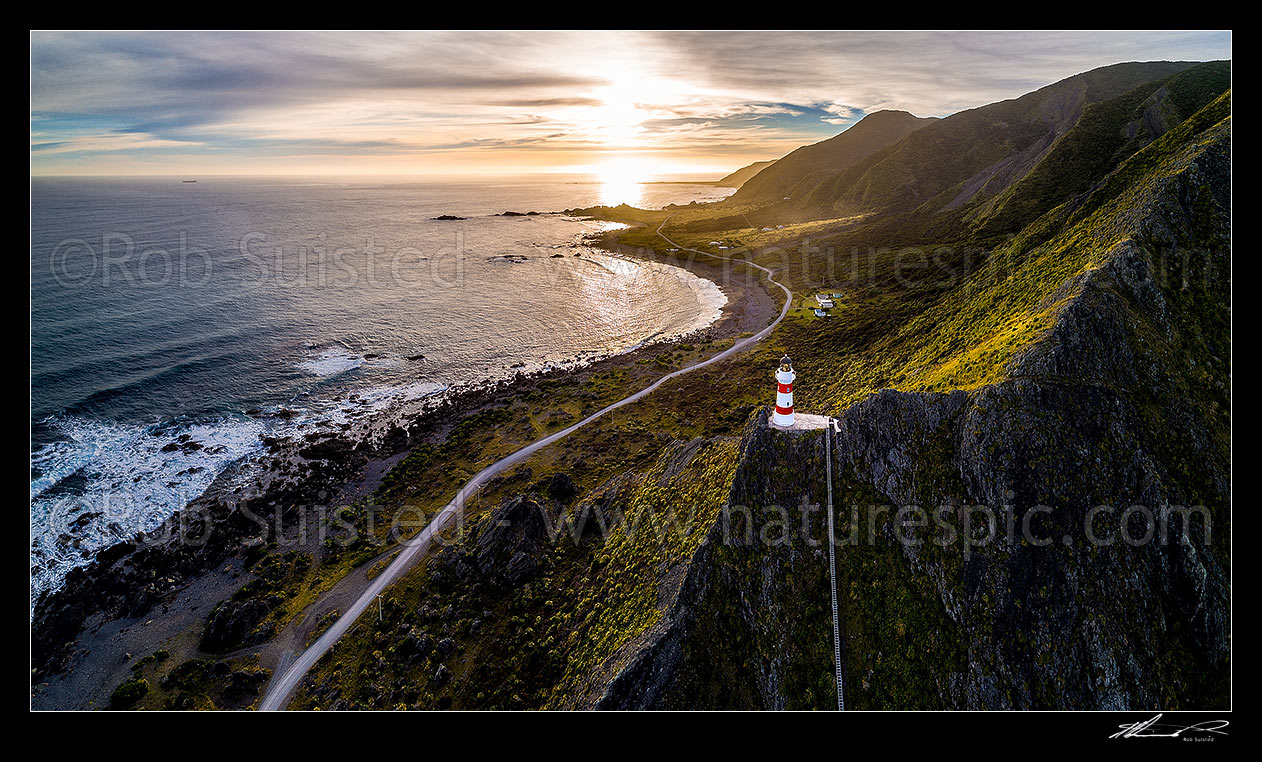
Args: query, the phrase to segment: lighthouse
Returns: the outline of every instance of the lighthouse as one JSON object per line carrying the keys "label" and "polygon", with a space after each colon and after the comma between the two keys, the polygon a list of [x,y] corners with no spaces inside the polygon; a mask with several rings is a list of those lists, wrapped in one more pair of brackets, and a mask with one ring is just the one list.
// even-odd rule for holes
{"label": "lighthouse", "polygon": [[777,392],[775,409],[772,418],[772,425],[782,428],[792,428],[795,423],[795,418],[793,404],[793,385],[796,375],[792,368],[790,359],[786,354],[782,359],[779,367],[774,375],[777,383]]}

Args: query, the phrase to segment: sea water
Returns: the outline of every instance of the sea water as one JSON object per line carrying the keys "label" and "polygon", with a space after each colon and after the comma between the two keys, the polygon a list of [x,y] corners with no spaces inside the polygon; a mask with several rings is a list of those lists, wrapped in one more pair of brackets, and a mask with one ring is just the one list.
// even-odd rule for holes
{"label": "sea water", "polygon": [[390,414],[454,388],[589,360],[699,329],[716,320],[726,299],[716,285],[681,269],[617,256],[589,245],[588,239],[610,225],[554,213],[567,208],[625,201],[648,207],[720,199],[731,190],[686,183],[618,186],[619,199],[597,177],[549,176],[513,179],[444,180],[309,178],[39,178],[32,179],[31,282],[31,600],[60,584],[68,570],[88,562],[100,548],[156,526],[206,489],[225,468],[260,457],[263,437]]}

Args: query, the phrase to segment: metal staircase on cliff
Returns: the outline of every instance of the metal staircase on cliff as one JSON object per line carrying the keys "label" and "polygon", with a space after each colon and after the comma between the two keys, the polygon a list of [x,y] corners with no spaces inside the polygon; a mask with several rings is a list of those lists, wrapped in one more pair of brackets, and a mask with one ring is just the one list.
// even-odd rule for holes
{"label": "metal staircase on cliff", "polygon": [[825,430],[827,489],[827,502],[829,557],[829,569],[831,596],[832,629],[835,671],[837,706],[838,711],[845,711],[839,630],[838,601],[836,579],[835,545],[831,455],[831,441],[836,421],[830,418],[829,423]]}

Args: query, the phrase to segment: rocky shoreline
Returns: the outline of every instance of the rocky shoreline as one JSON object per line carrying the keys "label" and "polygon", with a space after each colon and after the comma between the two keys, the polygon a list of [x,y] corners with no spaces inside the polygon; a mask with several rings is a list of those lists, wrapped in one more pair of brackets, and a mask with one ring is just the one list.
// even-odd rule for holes
{"label": "rocky shoreline", "polygon": [[[72,570],[59,589],[36,602],[32,619],[32,705],[37,708],[85,708],[104,705],[112,687],[127,675],[132,654],[145,654],[205,623],[207,612],[238,589],[245,580],[242,560],[259,547],[268,526],[307,519],[319,508],[340,505],[371,495],[390,468],[419,443],[441,441],[460,420],[513,396],[531,393],[547,382],[573,374],[589,374],[634,367],[688,342],[725,339],[762,328],[779,307],[755,279],[737,279],[706,262],[667,261],[718,283],[728,300],[718,321],[688,336],[652,343],[632,351],[565,368],[555,368],[452,391],[400,419],[377,420],[349,431],[319,430],[265,442],[269,451],[258,475],[244,470],[260,466],[240,463],[221,474],[205,493],[167,520],[158,530],[101,550],[91,564]],[[664,260],[648,252],[617,244],[616,232],[599,236],[596,245],[618,254]]]}

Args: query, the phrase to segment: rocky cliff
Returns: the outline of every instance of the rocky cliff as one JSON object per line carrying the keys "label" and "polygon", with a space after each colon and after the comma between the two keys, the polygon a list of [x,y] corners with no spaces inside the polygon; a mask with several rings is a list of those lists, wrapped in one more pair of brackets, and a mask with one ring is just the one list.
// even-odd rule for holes
{"label": "rocky cliff", "polygon": [[[833,454],[839,546],[838,562],[846,700],[852,708],[1223,708],[1230,705],[1230,364],[1230,118],[1173,137],[1143,152],[1082,199],[1057,211],[1077,246],[1095,246],[1087,264],[1043,295],[1040,307],[1052,317],[1048,328],[1013,354],[999,382],[948,392],[883,391],[839,412]],[[655,639],[640,648],[594,704],[600,707],[829,708],[833,700],[827,556],[821,512],[825,467],[822,435],[788,435],[767,429],[763,414],[745,432],[727,506],[702,543]],[[752,521],[752,537],[739,529]]]}

